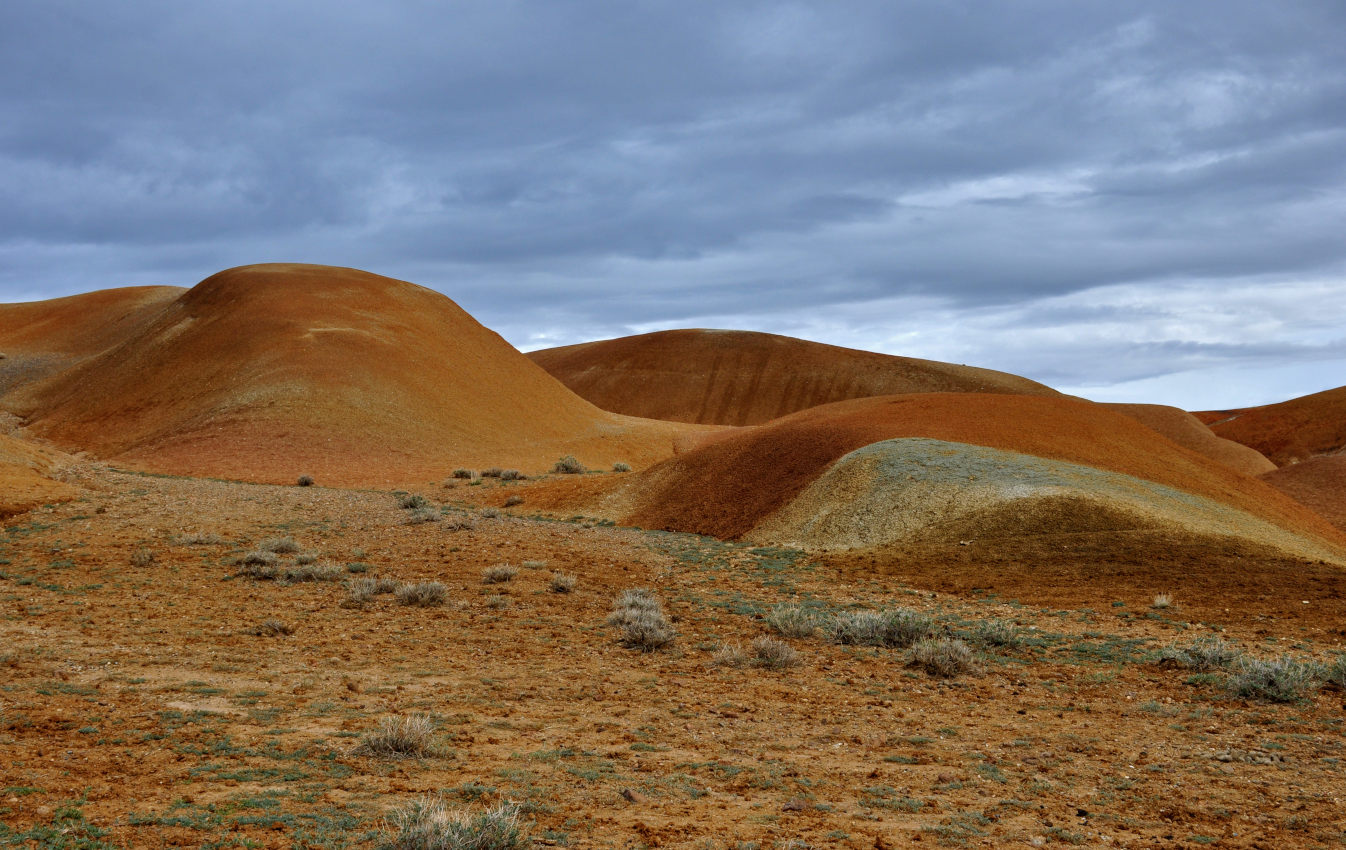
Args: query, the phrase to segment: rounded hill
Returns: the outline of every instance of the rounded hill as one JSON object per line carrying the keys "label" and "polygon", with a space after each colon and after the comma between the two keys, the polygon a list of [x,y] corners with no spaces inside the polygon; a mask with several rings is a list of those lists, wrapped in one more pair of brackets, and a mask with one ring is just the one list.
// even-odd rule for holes
{"label": "rounded hill", "polygon": [[861,397],[910,393],[957,392],[1056,395],[1055,390],[1028,379],[987,369],[874,353],[759,332],[688,329],[666,331],[530,352],[529,357],[578,394],[603,409],[634,416],[692,423],[735,425],[758,424],[814,406]]}
{"label": "rounded hill", "polygon": [[9,408],[30,421],[32,431],[53,441],[161,471],[282,482],[310,473],[324,484],[382,484],[440,477],[453,465],[508,465],[535,472],[563,454],[575,454],[586,464],[647,463],[671,454],[673,439],[687,427],[635,420],[602,411],[575,395],[443,295],[417,285],[353,269],[297,264],[266,264],[225,270],[181,294],[148,322],[113,347],[43,381],[25,384],[4,399]]}

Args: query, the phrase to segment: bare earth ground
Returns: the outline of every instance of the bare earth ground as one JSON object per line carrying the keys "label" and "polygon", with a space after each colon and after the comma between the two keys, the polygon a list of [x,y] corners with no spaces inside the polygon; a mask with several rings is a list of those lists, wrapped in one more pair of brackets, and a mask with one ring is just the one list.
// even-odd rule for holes
{"label": "bare earth ground", "polygon": [[[529,482],[426,488],[445,520],[411,525],[392,492],[270,486],[92,470],[79,476],[90,497],[7,519],[0,548],[0,847],[374,847],[382,840],[385,815],[421,795],[437,793],[464,808],[517,800],[538,846],[727,848],[957,846],[1310,847],[1346,844],[1342,692],[1322,689],[1293,704],[1231,698],[1216,675],[1159,667],[1154,651],[1218,632],[1263,658],[1286,652],[1326,660],[1341,649],[1341,575],[1319,564],[1254,564],[1256,553],[1230,551],[1203,578],[1174,551],[1170,573],[1131,571],[1082,536],[995,551],[978,546],[889,553],[871,563],[565,519],[532,516]],[[942,681],[907,666],[906,651],[838,646],[819,636],[791,640],[804,663],[786,671],[713,666],[715,650],[769,633],[761,615],[781,601],[803,602],[820,612],[899,605],[927,611],[956,633],[993,618],[1016,623],[1023,646],[984,650],[979,673]],[[387,594],[348,608],[342,581],[290,583],[243,578],[231,561],[266,539],[285,535],[349,578],[376,576],[447,584],[443,608],[403,607]],[[618,591],[647,586],[660,595],[680,634],[670,649],[646,654],[620,645],[605,618]],[[420,712],[434,717],[440,753],[396,762],[358,754],[357,745],[385,716]],[[482,569],[505,562],[521,568],[512,582],[484,585]],[[291,636],[257,636],[251,630],[271,617],[294,628]],[[552,569],[578,577],[570,594],[549,591]],[[1258,578],[1246,587],[1216,579],[1244,567]],[[1151,609],[1153,592],[1174,591],[1174,607]],[[524,503],[492,516],[515,493]]]}

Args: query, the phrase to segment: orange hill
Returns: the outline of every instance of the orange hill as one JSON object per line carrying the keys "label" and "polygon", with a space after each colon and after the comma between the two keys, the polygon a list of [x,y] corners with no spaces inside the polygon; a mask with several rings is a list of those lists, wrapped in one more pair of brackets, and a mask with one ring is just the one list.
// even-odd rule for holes
{"label": "orange hill", "polygon": [[284,483],[310,473],[321,483],[352,485],[403,483],[442,477],[454,466],[498,465],[538,471],[568,452],[593,467],[621,460],[642,465],[670,455],[674,439],[690,427],[637,420],[606,413],[576,396],[443,295],[416,285],[352,269],[294,264],[267,264],[220,271],[178,297],[118,345],[42,382],[24,384],[3,398],[6,407],[30,421],[30,430],[57,443],[158,471]]}
{"label": "orange hill", "polygon": [[1278,465],[1282,466],[1320,455],[1330,454],[1346,448],[1346,386],[1265,406],[1224,411],[1205,411],[1197,414],[1218,435],[1254,448]]}
{"label": "orange hill", "polygon": [[1315,457],[1265,474],[1261,479],[1314,510],[1341,530],[1346,531],[1346,454]]}
{"label": "orange hill", "polygon": [[1180,445],[1205,456],[1229,468],[1246,475],[1257,476],[1275,469],[1276,465],[1254,449],[1216,435],[1197,417],[1176,407],[1148,404],[1107,403],[1107,407],[1132,418]]}
{"label": "orange hill", "polygon": [[26,511],[41,504],[66,501],[79,496],[80,489],[50,477],[58,468],[69,465],[74,460],[63,453],[8,435],[0,434],[0,518]]}
{"label": "orange hill", "polygon": [[729,425],[755,425],[814,406],[853,398],[908,393],[965,392],[1055,395],[1055,391],[1031,380],[991,370],[868,352],[757,332],[709,330],[673,330],[531,352],[528,356],[567,386],[602,409],[634,416],[684,422]]}
{"label": "orange hill", "polygon": [[20,383],[29,382],[69,367],[79,360],[101,352],[123,340],[143,327],[185,291],[177,286],[119,288],[38,302],[0,304],[0,350],[4,356],[0,361],[0,395]]}
{"label": "orange hill", "polygon": [[1262,482],[1237,473],[1161,437],[1133,419],[1093,403],[1066,397],[939,393],[858,399],[810,409],[758,427],[714,436],[699,448],[643,472],[624,490],[630,506],[623,518],[628,524],[706,534],[724,538],[740,538],[787,505],[842,458],[855,450],[897,438],[921,438],[1000,450],[1091,467],[1155,483],[1229,507],[1299,535],[1307,535],[1339,547],[1346,541],[1330,524]]}

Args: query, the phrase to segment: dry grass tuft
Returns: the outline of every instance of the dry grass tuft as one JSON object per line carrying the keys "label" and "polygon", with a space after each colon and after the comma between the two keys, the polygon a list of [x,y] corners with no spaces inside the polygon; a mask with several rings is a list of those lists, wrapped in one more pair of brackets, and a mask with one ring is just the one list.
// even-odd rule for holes
{"label": "dry grass tuft", "polygon": [[413,584],[409,583],[398,586],[394,593],[398,602],[403,605],[418,607],[434,607],[443,605],[447,598],[447,588],[442,583],[433,581]]}
{"label": "dry grass tuft", "polygon": [[1287,654],[1274,659],[1267,660],[1244,657],[1238,659],[1226,685],[1229,692],[1238,697],[1284,703],[1297,702],[1305,697],[1320,684],[1318,666],[1310,662],[1302,661]]}
{"label": "dry grass tuft", "polygon": [[712,663],[717,666],[729,667],[736,669],[746,667],[751,660],[738,643],[722,645],[712,656]]}
{"label": "dry grass tuft", "polygon": [[839,644],[904,648],[911,646],[917,642],[934,636],[935,628],[933,620],[925,614],[909,609],[900,608],[880,611],[856,611],[837,614],[828,625],[827,630],[832,640]]}
{"label": "dry grass tuft", "polygon": [[630,465],[624,462],[618,462],[613,464],[613,471],[617,473],[623,473],[630,472],[632,468]]}
{"label": "dry grass tuft", "polygon": [[1240,658],[1241,654],[1238,649],[1218,636],[1211,636],[1198,639],[1183,647],[1167,647],[1159,652],[1157,660],[1161,666],[1182,668],[1202,672],[1209,672],[1226,668]]}
{"label": "dry grass tuft", "polygon": [[812,636],[817,628],[817,622],[813,615],[801,606],[781,604],[774,607],[764,620],[771,629],[786,637],[799,638],[807,638]]}
{"label": "dry grass tuft", "polygon": [[586,468],[572,455],[566,455],[558,460],[554,465],[552,470],[554,473],[571,474],[581,474],[586,472]]}
{"label": "dry grass tuft", "polygon": [[428,716],[420,714],[402,716],[386,716],[381,719],[377,729],[364,735],[356,750],[357,754],[386,758],[424,758],[438,754],[434,744],[434,724]]}
{"label": "dry grass tuft", "polygon": [[472,480],[475,476],[474,471],[466,468],[456,468],[452,474],[452,478],[460,480]]}
{"label": "dry grass tuft", "polygon": [[268,552],[278,554],[291,554],[301,551],[301,546],[292,537],[286,536],[287,537],[271,538],[265,539],[258,545],[258,549],[264,552]]}
{"label": "dry grass tuft", "polygon": [[932,675],[949,678],[974,670],[976,666],[974,656],[968,645],[961,640],[954,638],[929,638],[918,641],[912,645],[910,664],[925,670]]}
{"label": "dry grass tuft", "polygon": [[482,581],[486,584],[494,584],[505,583],[513,580],[518,575],[518,569],[512,565],[504,564],[500,564],[485,569],[482,574]]}
{"label": "dry grass tuft", "polygon": [[658,600],[646,589],[632,589],[623,592],[618,598],[607,620],[608,624],[618,626],[621,630],[620,642],[626,646],[648,652],[660,649],[671,643],[677,635]]}
{"label": "dry grass tuft", "polygon": [[412,525],[436,522],[441,521],[442,516],[438,509],[428,506],[414,509],[409,512],[406,522],[407,525]]}
{"label": "dry grass tuft", "polygon": [[142,547],[135,550],[132,554],[130,560],[131,565],[135,567],[147,567],[155,563],[156,557],[154,551],[148,548]]}
{"label": "dry grass tuft", "polygon": [[799,653],[792,647],[783,641],[769,636],[760,636],[752,642],[752,657],[751,662],[753,666],[774,670],[780,670],[798,666],[801,661]]}
{"label": "dry grass tuft", "polygon": [[413,510],[430,507],[430,502],[425,496],[418,494],[405,493],[398,496],[398,507],[405,510]]}
{"label": "dry grass tuft", "polygon": [[384,846],[388,850],[526,850],[533,845],[519,822],[519,806],[509,802],[477,814],[450,811],[444,801],[438,798],[424,798],[394,812],[388,819],[394,833]]}
{"label": "dry grass tuft", "polygon": [[294,628],[280,620],[275,618],[270,618],[265,620],[252,629],[251,633],[257,636],[269,637],[280,636],[287,636],[294,633]]}
{"label": "dry grass tuft", "polygon": [[577,578],[573,575],[562,572],[554,572],[551,577],[549,583],[549,588],[552,592],[565,594],[573,591],[577,583]]}
{"label": "dry grass tuft", "polygon": [[1152,608],[1160,610],[1169,608],[1173,603],[1172,596],[1167,593],[1159,593],[1154,596],[1152,602]]}
{"label": "dry grass tuft", "polygon": [[516,494],[512,494],[504,501],[504,508],[513,507],[524,503],[524,498],[520,495]]}

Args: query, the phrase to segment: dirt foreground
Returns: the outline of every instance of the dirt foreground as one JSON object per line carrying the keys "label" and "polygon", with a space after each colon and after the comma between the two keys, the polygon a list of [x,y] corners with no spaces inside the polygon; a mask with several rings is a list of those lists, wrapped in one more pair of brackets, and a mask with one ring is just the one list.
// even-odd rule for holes
{"label": "dirt foreground", "polygon": [[[1086,540],[1053,542],[1060,555],[972,546],[821,561],[804,553],[534,514],[529,492],[555,482],[446,482],[422,489],[436,521],[417,522],[389,491],[242,484],[88,469],[74,478],[88,496],[7,519],[0,549],[0,847],[375,847],[388,839],[386,815],[426,794],[466,809],[516,801],[537,847],[878,848],[910,846],[1313,847],[1346,843],[1343,694],[1324,686],[1286,704],[1231,696],[1226,674],[1160,667],[1156,651],[1218,635],[1259,659],[1287,654],[1329,662],[1342,647],[1341,577],[1335,567],[1254,560],[1258,552],[1236,551],[1204,575],[1174,551],[1168,574],[1137,572]],[[716,665],[717,652],[771,633],[763,616],[787,601],[824,616],[859,608],[912,607],[977,646],[977,670],[945,680],[908,665],[908,650],[838,645],[821,634],[788,639],[801,663],[781,670]],[[663,601],[678,637],[654,653],[625,647],[605,620],[619,591],[647,587]],[[383,718],[427,714],[435,725],[431,750],[420,758],[386,759],[361,751]],[[446,585],[445,605],[414,608],[385,593],[351,602],[346,585],[370,576]],[[261,580],[240,575],[237,558],[284,537],[300,549],[278,554],[276,568],[325,580]],[[1013,646],[973,641],[992,620],[1012,627]],[[508,581],[486,584],[482,570],[507,563],[517,570]],[[576,578],[570,593],[552,590],[554,571]],[[1241,559],[1262,585],[1239,584]],[[272,618],[291,634],[259,634]],[[1034,563],[1049,571],[1036,586],[1028,580]]]}

